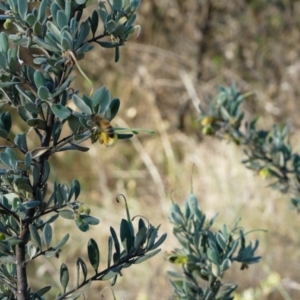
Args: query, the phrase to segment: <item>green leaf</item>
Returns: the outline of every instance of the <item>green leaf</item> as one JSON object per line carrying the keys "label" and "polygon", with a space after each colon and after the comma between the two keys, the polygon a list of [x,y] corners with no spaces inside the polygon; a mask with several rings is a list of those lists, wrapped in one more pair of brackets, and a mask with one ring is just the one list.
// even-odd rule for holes
{"label": "green leaf", "polygon": [[12,124],[12,121],[11,116],[9,112],[4,112],[0,114],[0,125],[1,129],[3,129],[8,133],[10,132]]}
{"label": "green leaf", "polygon": [[115,60],[113,60],[117,63],[119,61],[120,57],[120,47],[116,47],[115,50]]}
{"label": "green leaf", "polygon": [[84,232],[88,231],[89,227],[90,226],[86,223],[82,221],[80,217],[78,217],[75,219],[75,223],[78,228],[83,232]]}
{"label": "green leaf", "polygon": [[31,224],[29,224],[29,228],[30,234],[31,239],[36,247],[37,247],[41,250],[42,249],[42,245],[40,237],[38,232],[35,226]]}
{"label": "green leaf", "polygon": [[196,197],[192,194],[190,194],[187,201],[189,207],[191,211],[191,212],[196,213],[198,209],[198,201]]}
{"label": "green leaf", "polygon": [[[28,14],[27,14],[26,18],[26,22],[31,26],[33,26],[37,20],[34,14],[30,13]],[[23,2],[26,2],[24,1],[20,0]]]}
{"label": "green leaf", "polygon": [[104,281],[104,280],[108,280],[114,277],[119,274],[119,268],[114,268],[116,269],[112,269],[110,270],[100,278],[100,279]]}
{"label": "green leaf", "polygon": [[49,99],[50,95],[48,88],[44,86],[40,86],[38,89],[38,95],[40,99],[45,100]]}
{"label": "green leaf", "polygon": [[66,26],[68,26],[68,19],[66,15],[62,10],[58,10],[56,15],[56,19],[57,25],[61,28],[59,29],[63,29]]}
{"label": "green leaf", "polygon": [[22,134],[17,134],[14,139],[14,143],[21,149],[22,149],[22,150],[27,152],[28,150],[27,145],[26,134],[24,133]]}
{"label": "green leaf", "polygon": [[22,0],[18,0],[18,12],[20,16],[23,20],[25,20],[27,12],[28,6],[27,1]]}
{"label": "green leaf", "polygon": [[22,119],[26,122],[28,122],[26,121],[33,118],[33,117],[27,110],[24,106],[20,106],[20,104],[17,108],[17,110]]}
{"label": "green leaf", "polygon": [[113,0],[113,9],[119,12],[120,11],[121,11],[123,2],[122,0]]}
{"label": "green leaf", "polygon": [[50,217],[45,221],[42,223],[48,223],[49,224],[55,221],[59,216],[59,214],[56,214]]}
{"label": "green leaf", "polygon": [[44,120],[36,118],[32,118],[32,119],[27,120],[27,124],[31,127],[37,128],[42,130],[46,130],[47,128],[46,122]]}
{"label": "green leaf", "polygon": [[113,20],[109,20],[109,21],[105,23],[105,27],[106,31],[110,34],[115,30],[117,25],[115,21]]}
{"label": "green leaf", "polygon": [[49,160],[44,160],[43,171],[41,182],[42,185],[46,183],[49,177],[50,171],[50,165],[48,161]]}
{"label": "green leaf", "polygon": [[40,176],[40,171],[38,166],[34,164],[31,166],[33,177],[33,185],[34,187],[38,185]]}
{"label": "green leaf", "polygon": [[12,56],[8,62],[8,65],[11,72],[12,73],[13,73],[17,72],[20,66],[20,65],[17,59],[13,57]]}
{"label": "green leaf", "polygon": [[63,291],[65,294],[66,290],[69,280],[69,272],[67,266],[64,264],[62,264],[60,270],[60,281],[63,288]]}
{"label": "green leaf", "polygon": [[106,41],[96,41],[96,43],[98,43],[101,47],[106,48],[114,48],[118,47],[118,45],[114,43]]}
{"label": "green leaf", "polygon": [[44,28],[43,28],[42,24],[38,21],[37,20],[34,24],[33,29],[34,34],[38,36],[41,36],[43,33]]}
{"label": "green leaf", "polygon": [[59,149],[62,150],[77,150],[82,152],[86,152],[89,151],[90,148],[81,146],[76,144],[70,143],[70,149],[66,149],[65,147]]}
{"label": "green leaf", "polygon": [[220,262],[220,257],[218,253],[213,249],[212,248],[208,248],[207,251],[207,255],[208,259],[214,263],[214,264],[218,265]]}
{"label": "green leaf", "polygon": [[34,42],[38,44],[42,49],[48,50],[55,53],[61,53],[60,47],[59,49],[58,46],[54,46],[44,41],[36,36],[33,36],[33,38]]}
{"label": "green leaf", "polygon": [[15,150],[13,150],[9,147],[8,146],[5,150],[5,154],[9,155],[8,156],[8,158],[9,166],[16,172],[17,172],[17,168],[18,164],[16,155],[14,151]]}
{"label": "green leaf", "polygon": [[40,22],[43,23],[44,20],[46,15],[47,5],[47,0],[42,0],[40,6],[39,4],[38,15],[37,17]]}
{"label": "green leaf", "polygon": [[59,214],[62,218],[70,220],[74,220],[74,212],[72,210],[68,210],[64,209],[66,210],[61,210],[60,209]]}
{"label": "green leaf", "polygon": [[90,31],[90,24],[88,20],[85,21],[80,24],[80,29],[77,40],[76,41],[75,49],[77,50],[78,49],[81,47],[85,40],[88,36]]}
{"label": "green leaf", "polygon": [[26,172],[29,172],[31,166],[32,160],[32,156],[30,152],[27,152],[24,158]]}
{"label": "green leaf", "polygon": [[37,88],[44,87],[46,86],[46,80],[42,72],[38,70],[36,70],[34,74],[34,81]]}
{"label": "green leaf", "polygon": [[107,263],[108,267],[109,269],[111,265],[112,253],[112,247],[113,241],[111,236],[109,236],[108,241],[108,260],[107,258],[108,265]]}
{"label": "green leaf", "polygon": [[88,224],[91,225],[98,225],[100,223],[99,219],[96,218],[91,216],[82,214],[81,216],[80,216],[83,222]]}
{"label": "green leaf", "polygon": [[[41,203],[40,201],[35,201],[31,200],[33,201],[24,202],[22,205],[25,209],[29,209],[34,208],[42,204]],[[24,179],[27,180],[29,179]]]}
{"label": "green leaf", "polygon": [[42,296],[48,292],[51,288],[51,286],[47,286],[42,288],[36,292],[34,292],[40,296]]}
{"label": "green leaf", "polygon": [[104,2],[100,1],[99,4],[99,13],[102,21],[105,25],[108,15],[108,13],[105,5]]}
{"label": "green leaf", "polygon": [[77,134],[79,129],[80,124],[77,117],[76,117],[72,115],[71,114],[68,118],[68,124],[70,128],[74,134]]}
{"label": "green leaf", "polygon": [[167,235],[165,232],[159,239],[159,240],[152,245],[152,246],[147,249],[147,251],[153,250],[157,248],[166,240]]}
{"label": "green leaf", "polygon": [[0,153],[0,159],[4,165],[9,166],[7,167],[11,168],[10,163],[9,155],[7,153],[1,152]]}
{"label": "green leaf", "polygon": [[67,119],[71,114],[71,112],[68,108],[63,106],[60,104],[56,104],[51,107],[52,112],[54,113],[56,117],[63,119]]}
{"label": "green leaf", "polygon": [[87,275],[87,267],[84,261],[80,258],[78,258],[76,262],[77,270],[77,286],[79,286],[80,268],[81,268],[83,276],[83,278],[82,282],[86,281]]}
{"label": "green leaf", "polygon": [[120,106],[120,100],[118,98],[114,98],[114,100],[113,98],[109,105],[110,111],[110,120],[109,118],[110,122],[117,114]]}
{"label": "green leaf", "polygon": [[8,68],[7,67],[7,60],[6,55],[2,52],[0,52],[0,67],[4,69]]}
{"label": "green leaf", "polygon": [[183,216],[179,213],[175,212],[171,212],[170,217],[172,222],[177,226],[185,226],[185,222]]}
{"label": "green leaf", "polygon": [[[8,136],[8,132],[2,129],[0,129],[0,137],[4,138],[5,140]],[[6,146],[2,146],[0,147],[4,147]]]}
{"label": "green leaf", "polygon": [[105,86],[102,86],[102,87],[95,91],[92,97],[92,104],[94,108],[97,108],[98,106],[98,110],[97,110],[99,114],[104,114],[105,110],[106,110],[108,105],[110,101],[110,95],[108,91]]}
{"label": "green leaf", "polygon": [[222,250],[225,250],[226,246],[226,240],[221,232],[218,232],[216,235],[216,239],[218,243]]}
{"label": "green leaf", "polygon": [[75,94],[74,94],[72,98],[74,103],[79,110],[84,113],[88,115],[92,114],[92,111],[89,105],[87,105],[85,101],[81,98]]}
{"label": "green leaf", "polygon": [[119,140],[132,138],[133,136],[133,134],[117,134]]}
{"label": "green leaf", "polygon": [[0,35],[0,47],[3,53],[7,55],[7,54],[9,47],[9,43],[7,35],[5,32],[1,32]]}
{"label": "green leaf", "polygon": [[74,194],[75,198],[74,196],[74,202],[77,199],[80,193],[80,184],[78,180],[77,179],[73,179],[71,184],[71,188],[69,196],[69,202]]}
{"label": "green leaf", "polygon": [[68,50],[73,50],[73,39],[70,33],[66,30],[64,30],[62,34],[61,45],[63,50],[67,51]]}
{"label": "green leaf", "polygon": [[122,244],[127,254],[130,254],[133,244],[132,242],[132,238],[130,225],[128,221],[124,219],[122,219],[120,227],[120,235]]}
{"label": "green leaf", "polygon": [[32,259],[37,253],[37,248],[34,246],[36,245],[30,244],[27,249],[29,250],[27,251],[30,259],[31,261]]}
{"label": "green leaf", "polygon": [[98,269],[100,261],[100,254],[98,246],[95,240],[94,239],[90,239],[87,247],[89,260],[92,266],[96,273],[98,272]]}
{"label": "green leaf", "polygon": [[91,29],[93,36],[94,37],[98,27],[98,20],[99,20],[97,11],[95,10],[94,10],[90,19],[89,19],[91,27]]}
{"label": "green leaf", "polygon": [[227,258],[222,262],[222,263],[220,267],[221,271],[223,272],[230,268],[232,264],[231,260]]}
{"label": "green leaf", "polygon": [[49,248],[52,240],[52,229],[50,225],[48,224],[46,224],[43,229],[43,238],[45,243],[47,247],[48,248]]}
{"label": "green leaf", "polygon": [[143,245],[146,240],[147,236],[147,229],[146,227],[142,227],[138,232],[135,238],[134,243],[135,250],[138,251],[142,245]]}
{"label": "green leaf", "polygon": [[119,243],[117,235],[113,227],[110,227],[111,236],[113,240],[115,248],[116,253],[119,258],[120,256],[120,243]]}
{"label": "green leaf", "polygon": [[67,234],[54,246],[53,247],[54,249],[58,249],[62,247],[68,240],[69,238],[69,234]]}
{"label": "green leaf", "polygon": [[72,76],[68,78],[64,81],[64,82],[52,95],[53,98],[59,95],[67,89],[72,81],[76,78],[76,76]]}
{"label": "green leaf", "polygon": [[162,250],[160,249],[158,249],[154,251],[138,258],[134,260],[134,264],[136,264],[141,263],[154,256]]}

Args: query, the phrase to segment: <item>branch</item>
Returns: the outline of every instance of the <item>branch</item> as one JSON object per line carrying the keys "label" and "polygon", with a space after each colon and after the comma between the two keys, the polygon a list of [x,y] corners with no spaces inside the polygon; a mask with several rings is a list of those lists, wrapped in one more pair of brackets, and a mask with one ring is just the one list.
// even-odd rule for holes
{"label": "branch", "polygon": [[[19,216],[15,213],[7,208],[2,204],[0,202],[0,208],[3,209],[4,212],[9,215],[13,217],[17,220],[19,221]],[[2,213],[1,210],[0,212]]]}
{"label": "branch", "polygon": [[130,262],[130,260],[136,257],[139,257],[144,255],[139,255],[135,253],[122,258],[124,259],[119,262],[119,263],[112,266],[96,274],[88,279],[84,281],[77,287],[69,291],[57,298],[55,299],[57,300],[61,300],[75,292],[84,286],[90,281],[102,280],[98,277],[100,277],[106,273],[110,270],[115,268],[128,262]]}

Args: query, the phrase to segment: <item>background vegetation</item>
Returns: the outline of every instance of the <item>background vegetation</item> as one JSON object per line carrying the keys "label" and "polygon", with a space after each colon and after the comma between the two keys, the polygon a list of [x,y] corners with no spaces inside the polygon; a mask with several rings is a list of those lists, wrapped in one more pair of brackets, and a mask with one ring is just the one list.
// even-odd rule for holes
{"label": "background vegetation", "polygon": [[[237,217],[242,216],[242,225],[248,228],[265,228],[269,233],[255,232],[250,239],[260,239],[259,253],[263,258],[261,263],[252,266],[241,275],[238,269],[231,271],[229,282],[239,282],[238,292],[241,297],[251,289],[255,289],[256,296],[252,293],[251,299],[298,299],[300,294],[299,271],[299,252],[298,215],[290,209],[288,197],[266,187],[268,183],[245,168],[240,162],[243,157],[241,149],[233,144],[202,136],[200,124],[195,121],[199,117],[198,103],[206,104],[205,95],[216,93],[218,84],[229,85],[233,80],[243,92],[254,91],[254,96],[246,100],[243,107],[250,120],[256,115],[261,116],[257,127],[270,128],[273,123],[288,123],[292,133],[292,145],[298,153],[300,148],[296,133],[299,126],[299,85],[300,71],[299,48],[299,26],[300,2],[291,0],[257,1],[180,0],[176,1],[158,0],[148,1],[144,0],[139,11],[137,23],[143,28],[137,40],[132,39],[121,52],[121,62],[115,65],[112,52],[99,47],[99,51],[94,51],[90,61],[81,66],[97,86],[106,85],[113,95],[121,99],[122,107],[113,125],[150,128],[157,132],[152,136],[144,134],[127,141],[119,141],[114,148],[106,148],[96,145],[86,154],[71,152],[51,158],[58,167],[51,177],[59,176],[69,183],[75,175],[82,184],[82,190],[94,214],[99,216],[104,228],[115,225],[124,211],[123,206],[116,203],[115,196],[120,193],[126,195],[132,215],[141,213],[157,224],[161,223],[163,231],[169,233],[168,238],[163,245],[165,256],[161,254],[148,262],[124,272],[131,273],[120,280],[114,290],[118,299],[135,299],[139,300],[168,299],[173,293],[165,271],[176,268],[167,262],[166,257],[177,243],[171,232],[172,228],[167,218],[171,204],[165,190],[169,192],[177,203],[184,202],[190,188],[190,178],[193,177],[194,194],[198,197],[202,209],[211,217],[220,210],[217,223],[234,223]],[[102,235],[106,239],[109,232],[100,232],[95,227],[87,235],[78,231],[71,233],[73,247],[61,255],[56,263],[69,262],[86,250],[81,248],[90,237]],[[52,277],[55,260],[49,261],[45,259],[45,264],[35,271],[38,278],[51,278],[59,284],[59,278]],[[79,73],[77,79],[78,87],[90,90]],[[89,291],[90,297],[97,295],[105,285],[99,283],[98,289]],[[71,222],[61,220],[60,226],[71,227]],[[104,298],[110,299],[109,290],[105,289]]]}

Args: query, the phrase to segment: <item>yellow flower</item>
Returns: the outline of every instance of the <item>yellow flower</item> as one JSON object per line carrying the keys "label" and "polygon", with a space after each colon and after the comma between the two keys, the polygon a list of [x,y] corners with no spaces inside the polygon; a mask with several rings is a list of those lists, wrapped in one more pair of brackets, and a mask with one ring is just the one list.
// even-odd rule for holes
{"label": "yellow flower", "polygon": [[201,125],[204,126],[212,124],[214,122],[214,118],[207,116],[205,116],[201,121]]}
{"label": "yellow flower", "polygon": [[267,179],[270,175],[270,173],[268,169],[266,168],[264,168],[259,171],[259,176],[264,179]]}
{"label": "yellow flower", "polygon": [[100,144],[104,144],[106,146],[112,146],[117,142],[118,138],[117,134],[115,133],[113,137],[112,138],[110,137],[109,136],[106,132],[102,131],[99,138],[99,142]]}

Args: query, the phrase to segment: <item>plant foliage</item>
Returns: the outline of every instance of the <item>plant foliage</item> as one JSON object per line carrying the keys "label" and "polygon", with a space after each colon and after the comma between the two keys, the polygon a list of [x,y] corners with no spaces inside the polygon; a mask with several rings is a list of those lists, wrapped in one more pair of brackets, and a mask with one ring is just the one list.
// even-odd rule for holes
{"label": "plant foliage", "polygon": [[245,99],[249,94],[241,94],[234,84],[230,87],[220,87],[217,96],[213,99],[209,98],[209,107],[206,111],[201,105],[201,116],[199,119],[203,127],[202,132],[206,135],[215,135],[220,138],[243,146],[246,157],[243,162],[247,168],[253,170],[263,178],[271,180],[270,186],[284,193],[289,193],[291,196],[291,201],[294,207],[298,210],[300,209],[300,155],[292,150],[289,140],[289,133],[287,125],[281,126],[274,125],[271,131],[257,129],[256,125],[258,118],[253,119],[250,123],[244,121],[244,113],[242,112],[241,105]]}
{"label": "plant foliage", "polygon": [[[95,43],[106,48],[114,48],[116,53],[115,60],[119,60],[119,47],[123,46],[136,27],[134,23],[139,1],[108,0],[107,4],[102,1],[89,17],[84,19],[83,10],[93,1],[81,0],[41,0],[38,6],[29,11],[28,1],[18,0],[9,0],[4,3],[0,2],[0,9],[4,11],[0,18],[5,21],[4,27],[13,29],[15,33],[8,36],[5,32],[0,32],[0,86],[2,111],[0,115],[0,138],[5,141],[0,147],[0,262],[0,299],[42,299],[51,289],[51,283],[37,291],[33,291],[27,284],[27,267],[42,255],[48,258],[57,257],[69,238],[68,232],[56,245],[53,241],[56,231],[51,225],[59,217],[71,220],[82,231],[87,231],[91,226],[99,224],[99,220],[90,214],[90,209],[80,201],[80,184],[76,178],[69,185],[55,181],[52,190],[47,188],[51,169],[49,158],[57,152],[73,150],[88,151],[88,147],[79,145],[88,139],[110,145],[118,139],[130,138],[134,134],[140,133],[138,129],[113,128],[110,123],[119,111],[120,99],[112,98],[110,92],[103,86],[87,95],[81,95],[71,85],[74,79],[72,72],[76,67],[89,80],[79,67],[78,61],[82,60],[94,47]],[[101,254],[97,241],[90,239],[87,248],[89,262],[94,270],[94,274],[89,276],[87,264],[81,257],[76,260],[77,285],[70,287],[68,266],[62,263],[60,269],[61,292],[57,294],[56,299],[77,298],[82,296],[93,280],[111,280],[114,285],[122,269],[144,261],[160,251],[159,247],[166,238],[165,233],[158,239],[158,228],[139,220],[136,233],[126,204],[127,218],[120,221],[119,235],[112,227],[108,243],[107,268],[99,270]],[[23,46],[28,49],[36,48],[41,51],[33,56],[34,67],[25,63],[20,56],[20,50]],[[16,115],[27,125],[25,131],[15,134],[11,130],[18,122]],[[32,148],[26,131],[34,131],[39,143]],[[64,127],[68,127],[71,134],[64,135]],[[72,109],[69,104],[72,100],[77,110]],[[11,109],[15,109],[14,117],[10,114]],[[98,28],[102,22],[102,30]]]}
{"label": "plant foliage", "polygon": [[219,299],[226,300],[233,299],[232,293],[238,286],[231,283],[224,283],[223,278],[225,274],[231,267],[234,262],[241,263],[241,270],[247,269],[249,265],[258,262],[261,257],[255,255],[259,242],[251,243],[246,243],[246,237],[247,233],[238,225],[240,220],[236,222],[231,230],[224,224],[222,229],[217,231],[213,230],[212,227],[218,214],[211,219],[207,219],[205,215],[198,205],[198,199],[191,193],[186,202],[184,211],[182,211],[178,205],[174,203],[171,208],[170,219],[174,225],[173,232],[175,236],[181,245],[182,249],[176,249],[169,255],[168,260],[173,263],[182,267],[182,272],[169,271],[168,273],[172,278],[171,282],[174,288],[174,292],[178,299],[187,299],[208,300]]}

